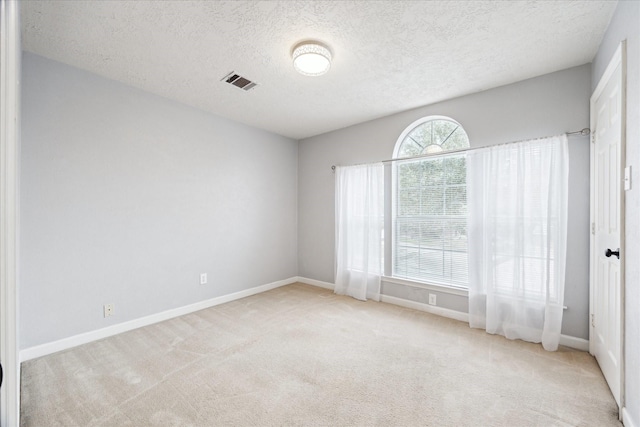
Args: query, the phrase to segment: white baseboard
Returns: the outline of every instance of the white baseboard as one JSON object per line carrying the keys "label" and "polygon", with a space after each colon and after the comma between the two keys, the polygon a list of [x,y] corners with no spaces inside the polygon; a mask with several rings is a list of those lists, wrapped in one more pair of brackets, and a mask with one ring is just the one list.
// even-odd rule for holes
{"label": "white baseboard", "polygon": [[333,290],[335,289],[335,284],[318,280],[312,279],[307,278],[298,276],[297,278],[296,278],[298,282],[323,288]]}
{"label": "white baseboard", "polygon": [[[468,313],[461,312],[453,310],[396,297],[385,295],[380,295],[381,302],[383,302],[417,310],[468,323]],[[584,339],[566,335],[561,335],[560,340],[560,345],[583,351],[589,351],[589,341]],[[296,279],[299,282],[328,289],[334,290],[336,284],[298,276]]]}
{"label": "white baseboard", "polygon": [[629,413],[626,408],[627,407],[623,407],[622,410],[622,421],[624,426],[627,427],[636,427],[636,425],[633,421],[630,414]]}
{"label": "white baseboard", "polygon": [[[433,306],[414,301],[404,299],[380,294],[380,301],[400,306],[430,313],[466,322],[468,322],[468,314],[440,307]],[[332,290],[335,288],[335,284],[331,283],[303,277],[297,277],[299,282]]]}
{"label": "white baseboard", "polygon": [[[190,313],[243,298],[297,282],[332,290],[336,287],[333,283],[297,276],[291,278],[270,283],[234,293],[217,297],[125,322],[44,344],[27,348],[20,351],[20,362],[26,361],[108,337]],[[444,308],[404,299],[385,295],[381,295],[380,301],[461,321],[468,322],[468,314]],[[560,341],[561,345],[588,352],[589,346],[589,341],[579,338],[562,335]],[[624,426],[636,427],[630,422]]]}
{"label": "white baseboard", "polygon": [[585,339],[575,337],[566,335],[561,335],[560,338],[559,344],[564,346],[583,351],[588,352],[589,350],[589,341]]}
{"label": "white baseboard", "polygon": [[278,281],[230,294],[217,297],[147,316],[100,329],[84,333],[48,343],[43,344],[24,349],[20,351],[20,362],[26,361],[91,342],[142,327],[211,307],[229,302],[264,292],[299,281],[297,276],[287,279]]}
{"label": "white baseboard", "polygon": [[[461,312],[453,310],[404,299],[385,295],[381,295],[381,301],[384,302],[417,310],[468,323],[468,313]],[[561,335],[560,340],[560,344],[564,346],[583,351],[589,351],[589,341],[583,339],[565,335]]]}
{"label": "white baseboard", "polygon": [[392,304],[421,311],[464,322],[468,322],[468,314],[466,313],[431,305],[396,297],[384,295],[381,295],[381,302],[389,303]]}

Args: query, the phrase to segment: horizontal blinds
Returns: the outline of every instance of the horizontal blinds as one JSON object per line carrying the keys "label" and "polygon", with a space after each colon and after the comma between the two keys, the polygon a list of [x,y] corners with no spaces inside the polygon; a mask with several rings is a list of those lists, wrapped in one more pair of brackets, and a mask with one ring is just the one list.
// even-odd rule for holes
{"label": "horizontal blinds", "polygon": [[466,154],[438,156],[439,157],[397,161],[394,166],[395,184],[393,226],[394,245],[393,252],[393,275],[397,277],[451,285],[468,286],[467,234]]}

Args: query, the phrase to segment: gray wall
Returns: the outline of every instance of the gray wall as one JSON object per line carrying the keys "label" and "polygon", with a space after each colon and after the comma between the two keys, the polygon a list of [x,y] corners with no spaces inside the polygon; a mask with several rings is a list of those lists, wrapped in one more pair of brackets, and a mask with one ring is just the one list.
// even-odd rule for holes
{"label": "gray wall", "polygon": [[622,40],[627,40],[627,106],[626,155],[627,165],[632,165],[632,189],[625,193],[626,212],[625,235],[625,357],[626,372],[625,376],[626,408],[634,426],[640,426],[640,314],[640,257],[640,176],[638,172],[640,165],[640,1],[620,1],[597,54],[592,64],[592,89],[595,89],[615,51]]}
{"label": "gray wall", "polygon": [[[547,136],[589,127],[589,103],[591,84],[589,64],[513,84],[408,111],[300,141],[299,150],[299,194],[298,268],[300,276],[329,282],[334,281],[334,176],[330,168],[332,164],[343,165],[391,159],[396,141],[403,130],[416,119],[429,115],[445,115],[453,118],[462,124],[469,136],[472,147]],[[565,303],[569,309],[565,311],[562,332],[567,335],[588,339],[589,191],[589,145],[587,137],[571,136],[570,140],[569,225]],[[424,302],[428,301],[428,291],[383,282],[383,294]],[[437,293],[438,305],[458,311],[467,311],[466,297]]]}
{"label": "gray wall", "polygon": [[[245,126],[26,52],[23,59],[23,110],[22,117],[20,345],[22,349],[297,275],[297,141]],[[102,306],[106,303],[115,303],[115,316],[103,319]],[[209,284],[199,285],[199,273],[208,272]]]}

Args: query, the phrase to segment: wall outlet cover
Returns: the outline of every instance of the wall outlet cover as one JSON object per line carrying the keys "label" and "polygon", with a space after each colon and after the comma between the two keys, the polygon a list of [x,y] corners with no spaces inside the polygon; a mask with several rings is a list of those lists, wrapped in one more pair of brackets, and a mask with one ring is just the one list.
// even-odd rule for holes
{"label": "wall outlet cover", "polygon": [[429,305],[437,305],[437,298],[436,294],[429,294]]}
{"label": "wall outlet cover", "polygon": [[106,304],[103,306],[103,310],[104,316],[105,318],[113,315],[114,313],[114,304]]}

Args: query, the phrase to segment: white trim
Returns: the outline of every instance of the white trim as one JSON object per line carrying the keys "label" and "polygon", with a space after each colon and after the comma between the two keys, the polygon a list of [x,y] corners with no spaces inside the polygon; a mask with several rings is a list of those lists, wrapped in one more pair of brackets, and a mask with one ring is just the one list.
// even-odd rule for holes
{"label": "white trim", "polygon": [[[381,301],[384,302],[437,315],[468,323],[468,313],[461,312],[453,310],[404,299],[385,295],[381,295]],[[564,346],[583,351],[588,351],[589,347],[589,342],[584,339],[565,335],[561,335],[560,340],[560,344]]]}
{"label": "white trim", "polygon": [[153,324],[215,306],[264,292],[299,281],[297,277],[293,277],[288,279],[278,281],[226,295],[221,296],[147,316],[100,329],[73,336],[56,341],[31,347],[20,351],[20,360],[25,361],[57,352],[135,329]]}
{"label": "white trim", "polygon": [[561,335],[560,338],[559,344],[568,347],[578,350],[586,352],[590,351],[589,350],[589,340],[584,339],[566,335]]}
{"label": "white trim", "polygon": [[[97,330],[88,332],[48,343],[24,349],[20,353],[20,361],[26,361],[108,337],[198,311],[204,309],[240,299],[271,290],[283,286],[298,282],[317,287],[333,290],[335,285],[328,282],[296,276],[291,278],[270,283],[234,293],[217,297],[125,322]],[[468,322],[468,314],[462,312],[386,295],[381,295],[381,302],[387,303],[421,311],[464,322]],[[588,349],[588,341],[578,338],[562,335],[559,344],[584,351]]]}
{"label": "white trim", "polygon": [[426,289],[448,294],[456,295],[461,296],[468,297],[468,289],[453,287],[454,286],[441,285],[433,283],[429,283],[419,282],[413,280],[394,277],[388,276],[383,276],[382,279],[383,282],[408,286],[416,288]]}
{"label": "white trim", "polygon": [[[448,318],[468,323],[468,313],[458,311],[401,298],[380,294],[380,301],[382,302],[429,313]],[[560,345],[583,351],[589,351],[589,341],[584,339],[566,335],[560,335]],[[453,289],[448,287],[442,290],[436,285],[431,285],[421,286],[424,284],[407,281],[400,279],[383,277],[383,281],[413,286],[445,292]],[[331,283],[303,277],[296,277],[297,282],[332,290],[336,287]],[[461,293],[448,292],[458,295]],[[462,295],[467,296],[466,292]]]}
{"label": "white trim", "polygon": [[19,87],[21,51],[20,45],[19,6],[17,1],[0,0],[0,94],[0,180],[0,325],[2,329],[0,333],[0,357],[3,367],[4,375],[2,387],[0,391],[0,426],[20,426],[20,368],[18,350],[18,307],[17,292],[19,280],[19,228],[20,122],[20,91]]}
{"label": "white trim", "polygon": [[[468,297],[468,290],[460,288],[456,288],[448,286],[428,283],[415,282],[415,281],[387,276],[382,276],[381,281],[384,282],[431,290],[443,293]],[[297,279],[299,282],[327,289],[334,290],[335,288],[335,284],[299,276]]]}
{"label": "white trim", "polygon": [[636,427],[636,425],[632,419],[626,407],[623,407],[621,413],[622,411],[622,422],[625,427]]}
{"label": "white trim", "polygon": [[381,295],[381,302],[383,302],[429,313],[448,318],[468,323],[468,313],[461,312],[441,307],[434,306],[418,302],[395,297],[386,295]]}
{"label": "white trim", "polygon": [[307,278],[298,276],[296,279],[299,282],[310,285],[327,289],[334,290],[335,288],[335,284],[318,280],[312,279]]}
{"label": "white trim", "polygon": [[[594,102],[597,97],[603,92],[608,82],[616,70],[618,66],[623,62],[623,56],[626,52],[626,40],[622,40],[619,44],[611,58],[608,65],[601,78],[598,84],[594,90],[590,100]],[[591,128],[592,134],[595,129]],[[593,109],[591,112],[593,117]]]}

